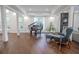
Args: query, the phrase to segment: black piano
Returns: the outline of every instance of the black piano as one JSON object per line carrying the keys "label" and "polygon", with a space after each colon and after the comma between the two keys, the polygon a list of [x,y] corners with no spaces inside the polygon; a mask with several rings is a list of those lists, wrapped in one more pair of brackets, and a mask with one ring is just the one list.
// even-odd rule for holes
{"label": "black piano", "polygon": [[35,22],[31,23],[30,25],[28,25],[30,32],[31,36],[32,35],[32,31],[34,31],[34,34],[37,35],[37,33],[40,33],[40,35],[43,28],[43,24],[39,22]]}

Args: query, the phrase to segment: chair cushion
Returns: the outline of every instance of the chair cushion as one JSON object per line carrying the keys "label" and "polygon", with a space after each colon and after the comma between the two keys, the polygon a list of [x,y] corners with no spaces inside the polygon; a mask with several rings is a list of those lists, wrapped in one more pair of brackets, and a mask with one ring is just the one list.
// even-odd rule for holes
{"label": "chair cushion", "polygon": [[47,33],[46,38],[58,39],[61,39],[59,38],[63,39],[65,36],[60,35],[48,34]]}
{"label": "chair cushion", "polygon": [[50,39],[54,37],[52,35],[54,34],[46,34],[46,38],[50,38]]}
{"label": "chair cushion", "polygon": [[66,36],[59,35],[52,35],[54,39],[62,39]]}

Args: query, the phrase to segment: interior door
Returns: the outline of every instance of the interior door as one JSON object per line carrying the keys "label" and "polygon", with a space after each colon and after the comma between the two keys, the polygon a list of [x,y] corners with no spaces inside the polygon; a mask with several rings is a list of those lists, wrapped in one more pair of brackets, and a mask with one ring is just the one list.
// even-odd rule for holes
{"label": "interior door", "polygon": [[79,29],[79,13],[74,13],[74,23],[73,27],[75,31],[79,31],[78,27]]}

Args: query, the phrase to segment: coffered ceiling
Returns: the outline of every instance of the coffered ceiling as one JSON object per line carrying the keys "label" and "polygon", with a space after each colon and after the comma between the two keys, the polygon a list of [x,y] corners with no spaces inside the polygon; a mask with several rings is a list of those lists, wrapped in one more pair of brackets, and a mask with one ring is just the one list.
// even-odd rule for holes
{"label": "coffered ceiling", "polygon": [[65,5],[10,5],[8,6],[26,15],[31,16],[49,16],[59,12],[60,10],[66,7],[69,7]]}

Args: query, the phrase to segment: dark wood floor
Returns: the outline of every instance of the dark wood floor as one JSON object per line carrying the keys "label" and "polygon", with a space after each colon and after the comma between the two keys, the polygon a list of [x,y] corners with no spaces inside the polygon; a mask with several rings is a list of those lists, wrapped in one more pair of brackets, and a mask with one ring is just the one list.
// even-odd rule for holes
{"label": "dark wood floor", "polygon": [[[40,35],[36,36],[38,37],[30,36],[30,34],[24,34],[26,33],[22,34],[18,37],[16,34],[9,34],[9,41],[8,42],[3,44],[4,47],[0,49],[0,53],[7,54],[62,54],[60,53],[65,54],[78,54],[79,52],[79,45],[73,42],[72,43],[71,47],[69,49],[67,46],[63,46],[62,49],[62,50],[61,52],[58,48],[58,44],[57,46],[53,41],[49,42],[51,41],[48,42],[46,41],[45,34],[41,34],[41,37]],[[3,39],[1,37],[3,36],[0,35],[0,39]]]}

